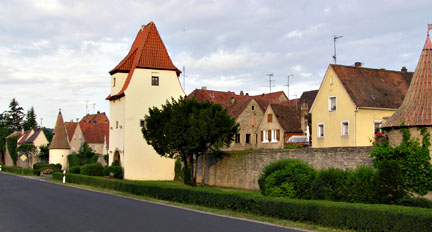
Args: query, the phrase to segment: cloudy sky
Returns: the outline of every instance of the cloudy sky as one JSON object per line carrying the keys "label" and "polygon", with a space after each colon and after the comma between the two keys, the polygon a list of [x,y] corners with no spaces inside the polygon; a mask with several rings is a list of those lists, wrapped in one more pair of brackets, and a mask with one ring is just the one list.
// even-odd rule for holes
{"label": "cloudy sky", "polygon": [[114,0],[86,1],[62,0],[2,0],[0,7],[0,113],[7,109],[11,99],[16,98],[25,111],[34,105],[40,123],[47,127],[54,127],[56,116],[60,107],[66,121],[81,117],[87,112],[101,111],[109,112],[109,103],[103,99],[109,94],[109,71],[116,66],[127,53],[141,25],[154,21],[175,65],[180,69],[186,68],[186,94],[205,85],[208,89],[238,92],[242,90],[251,94],[269,92],[268,74],[272,72],[274,81],[272,91],[281,90],[287,91],[287,75],[293,75],[290,79],[290,98],[299,97],[303,91],[317,89],[329,64],[333,62],[333,35],[344,36],[337,41],[337,64],[351,65],[358,60],[366,67],[398,70],[405,65],[409,71],[414,71],[426,37],[427,23],[431,23],[432,0],[393,0],[299,1],[283,0],[279,1],[265,0],[238,1],[228,0],[176,0],[166,1]]}

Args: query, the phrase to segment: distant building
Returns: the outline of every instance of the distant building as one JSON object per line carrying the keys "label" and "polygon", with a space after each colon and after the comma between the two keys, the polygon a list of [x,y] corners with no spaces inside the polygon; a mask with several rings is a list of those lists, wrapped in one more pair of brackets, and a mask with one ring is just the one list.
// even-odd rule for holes
{"label": "distant building", "polygon": [[106,98],[110,103],[110,124],[109,157],[110,164],[115,160],[119,161],[124,170],[125,179],[144,180],[172,180],[174,176],[174,164],[175,160],[162,157],[156,153],[152,146],[148,145],[144,138],[141,130],[144,122],[144,116],[148,114],[149,108],[155,106],[159,107],[172,98],[177,99],[185,95],[179,81],[180,72],[173,64],[162,40],[154,23],[150,22],[139,30],[129,52],[123,60],[111,72],[111,84],[110,95]]}
{"label": "distant building", "polygon": [[303,92],[297,103],[297,108],[300,112],[300,118],[301,128],[309,139],[307,140],[310,142],[312,141],[311,137],[312,131],[311,127],[312,125],[312,116],[310,112],[309,114],[309,111],[315,99],[318,92],[318,90],[313,90],[311,91],[307,91]]}
{"label": "distant building", "polygon": [[407,72],[405,67],[400,71],[390,71],[383,69],[374,69],[362,67],[360,62],[356,62],[355,66],[333,65],[329,65],[313,104],[310,110],[312,117],[312,147],[319,147],[370,146],[375,134],[379,129],[386,118],[391,116],[400,106],[406,93],[413,74],[412,72]]}

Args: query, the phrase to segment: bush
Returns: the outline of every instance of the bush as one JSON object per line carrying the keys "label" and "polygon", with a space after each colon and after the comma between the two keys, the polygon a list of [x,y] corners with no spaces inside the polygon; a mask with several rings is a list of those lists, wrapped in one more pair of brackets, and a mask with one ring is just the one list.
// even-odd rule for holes
{"label": "bush", "polygon": [[290,145],[286,145],[285,144],[284,149],[295,149],[302,148],[304,147],[300,144],[288,144]]}
{"label": "bush", "polygon": [[[151,182],[116,180],[98,177],[94,177],[68,173],[65,180],[69,183],[82,184],[124,192],[137,195],[143,195],[163,200],[178,202],[186,204],[191,204],[214,208],[244,212],[259,215],[296,221],[305,221],[326,226],[348,229],[370,231],[404,231],[429,232],[432,227],[432,211],[428,209],[404,207],[400,206],[356,204],[340,202],[336,202],[258,197],[232,192],[224,192],[208,189],[196,188],[192,188],[184,186],[162,185]],[[62,181],[62,173],[53,173],[53,179]]]}
{"label": "bush", "polygon": [[92,157],[91,159],[92,163],[97,163],[98,162],[99,154],[95,153]]}
{"label": "bush", "polygon": [[33,169],[24,168],[13,166],[2,166],[2,172],[7,172],[22,175],[36,175],[33,173]]}
{"label": "bush", "polygon": [[120,161],[118,160],[114,160],[111,165],[112,166],[120,166]]}
{"label": "bush", "polygon": [[68,173],[79,174],[80,174],[81,170],[81,166],[73,166],[75,167],[70,167],[68,171],[70,172]]}
{"label": "bush", "polygon": [[365,166],[361,166],[354,170],[346,170],[347,176],[347,184],[346,184],[348,192],[348,202],[376,203],[376,191],[377,187],[376,180],[376,173],[373,167]]}
{"label": "bush", "polygon": [[403,198],[406,194],[404,189],[401,166],[399,162],[395,160],[384,160],[380,162],[377,173],[377,186],[378,184],[377,193],[377,198],[378,202],[386,204],[395,204]]}
{"label": "bush", "polygon": [[104,172],[104,176],[110,176],[110,173],[113,173],[114,177],[114,178],[118,179],[122,179],[123,177],[123,171],[121,167],[119,166],[107,166],[106,168],[105,166]]}
{"label": "bush", "polygon": [[109,157],[109,156],[107,153],[105,156],[104,154],[104,159],[107,165],[108,165]]}
{"label": "bush", "polygon": [[103,176],[104,172],[104,169],[102,165],[98,163],[93,163],[95,164],[88,164],[83,166],[81,170],[81,174],[85,175],[94,176]]}
{"label": "bush", "polygon": [[424,198],[418,197],[413,197],[405,196],[399,200],[397,204],[400,205],[408,206],[413,207],[428,208],[432,208],[432,201],[428,200]]}
{"label": "bush", "polygon": [[35,170],[39,170],[41,168],[50,165],[47,163],[36,163],[33,165],[33,169]]}
{"label": "bush", "polygon": [[15,166],[17,161],[18,156],[16,151],[17,145],[17,141],[18,137],[16,136],[14,137],[10,137],[6,139],[7,148],[12,160]]}
{"label": "bush", "polygon": [[182,181],[183,179],[184,172],[183,174],[182,169],[182,164],[180,160],[178,158],[175,162],[174,173],[175,173],[174,180],[178,181]]}
{"label": "bush", "polygon": [[77,166],[80,166],[81,165],[81,161],[80,157],[76,154],[72,154],[67,156],[68,160],[69,168]]}
{"label": "bush", "polygon": [[61,166],[60,164],[56,164],[40,163],[35,163],[33,166],[33,173],[38,176],[46,170],[48,169],[53,170],[50,172],[54,172],[61,171]]}
{"label": "bush", "polygon": [[311,183],[315,180],[316,171],[309,165],[299,160],[282,160],[275,162],[280,162],[284,164],[283,169],[276,170],[268,175],[264,182],[264,191],[262,190],[264,195],[279,197],[284,197],[300,199],[311,199]]}
{"label": "bush", "polygon": [[341,169],[329,168],[330,169],[320,171],[317,176],[312,186],[312,199],[321,200],[344,201],[349,201],[348,194],[348,188],[346,184],[347,182],[347,176],[345,171]]}
{"label": "bush", "polygon": [[261,193],[264,194],[265,190],[265,181],[268,176],[276,171],[285,169],[285,167],[287,164],[288,166],[291,161],[289,160],[280,160],[271,163],[265,167],[264,168],[261,172],[260,177],[259,175],[258,183]]}

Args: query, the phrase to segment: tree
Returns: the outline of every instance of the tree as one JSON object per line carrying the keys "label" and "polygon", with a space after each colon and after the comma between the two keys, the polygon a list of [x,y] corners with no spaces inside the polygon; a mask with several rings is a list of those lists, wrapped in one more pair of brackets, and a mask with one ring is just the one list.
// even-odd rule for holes
{"label": "tree", "polygon": [[33,105],[27,112],[25,121],[24,122],[22,125],[25,131],[26,130],[33,129],[37,127],[36,115],[34,109]]}
{"label": "tree", "polygon": [[43,145],[39,146],[39,152],[38,156],[41,160],[43,162],[48,162],[49,158],[49,146],[47,145]]}
{"label": "tree", "polygon": [[16,148],[16,152],[18,153],[18,157],[22,155],[23,155],[27,156],[28,164],[32,164],[36,155],[38,151],[36,147],[32,144],[22,144]]}
{"label": "tree", "polygon": [[13,130],[15,131],[21,129],[22,127],[22,122],[24,115],[22,106],[21,108],[15,98],[13,98],[10,103],[9,106],[9,110],[7,113],[7,117],[6,121],[8,126]]}
{"label": "tree", "polygon": [[179,100],[172,99],[170,103],[168,100],[164,106],[163,104],[161,109],[154,107],[149,109],[149,115],[145,115],[145,121],[142,130],[143,135],[149,145],[153,146],[157,153],[162,156],[172,158],[180,158],[184,165],[184,183],[190,185],[196,185],[196,175],[193,179],[193,164],[200,156],[210,152],[217,152],[223,147],[229,147],[238,131],[239,125],[228,114],[226,109],[223,109],[221,105],[212,103],[208,101],[203,102],[199,102],[195,99],[180,98]]}
{"label": "tree", "polygon": [[91,160],[94,154],[95,154],[92,149],[87,143],[88,142],[84,142],[80,147],[78,152],[78,156],[80,159],[82,164],[91,163]]}
{"label": "tree", "polygon": [[42,129],[49,143],[51,143],[53,136],[53,129],[48,129],[50,128],[43,127]]}

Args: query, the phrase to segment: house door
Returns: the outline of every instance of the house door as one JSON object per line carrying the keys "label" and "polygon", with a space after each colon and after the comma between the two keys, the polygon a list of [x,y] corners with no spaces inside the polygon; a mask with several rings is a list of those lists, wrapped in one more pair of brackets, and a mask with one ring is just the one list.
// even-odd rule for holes
{"label": "house door", "polygon": [[116,164],[113,166],[121,166],[120,156],[119,151],[116,151],[113,158],[113,164]]}

